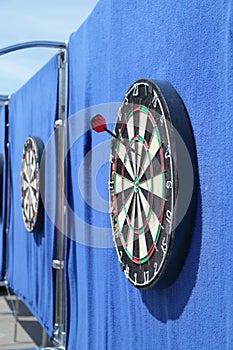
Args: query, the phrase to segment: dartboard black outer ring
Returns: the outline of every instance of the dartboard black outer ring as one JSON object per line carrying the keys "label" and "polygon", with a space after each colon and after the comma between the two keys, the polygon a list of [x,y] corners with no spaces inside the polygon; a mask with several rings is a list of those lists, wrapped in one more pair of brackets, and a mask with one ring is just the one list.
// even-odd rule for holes
{"label": "dartboard black outer ring", "polygon": [[[186,108],[182,100],[172,85],[166,81],[155,81],[147,79],[140,79],[132,84],[127,92],[120,108],[115,128],[116,135],[120,140],[121,136],[123,119],[122,114],[126,115],[125,110],[125,105],[136,106],[144,106],[159,120],[159,115],[155,115],[158,104],[153,103],[153,94],[158,97],[160,109],[165,116],[164,131],[166,126],[166,131],[163,137],[162,125],[159,130],[159,121],[156,126],[162,137],[161,149],[166,144],[170,145],[170,151],[169,166],[164,166],[164,173],[170,172],[173,184],[171,192],[167,190],[166,195],[172,192],[168,200],[166,199],[162,213],[162,218],[160,223],[164,230],[164,237],[161,233],[161,239],[165,237],[166,252],[163,251],[163,256],[159,261],[160,265],[158,266],[155,254],[159,256],[160,252],[153,251],[150,256],[149,251],[146,263],[140,262],[135,263],[137,257],[132,257],[124,246],[123,233],[119,225],[117,202],[114,186],[115,174],[118,160],[117,145],[120,142],[113,139],[111,147],[110,186],[110,208],[113,236],[121,267],[126,276],[133,285],[140,289],[149,289],[156,285],[161,288],[165,288],[171,285],[175,281],[181,270],[188,252],[191,241],[195,215],[196,203],[197,167],[195,145],[192,128]],[[180,136],[189,153],[192,165],[193,179],[193,188],[192,193],[187,211],[181,222],[177,221],[180,206],[178,198],[179,184],[179,174],[184,171],[184,167],[182,159],[183,155],[178,146]],[[169,206],[171,206],[172,218],[169,226],[164,225]],[[154,275],[150,263],[156,264]],[[164,178],[165,184],[169,180],[165,173]],[[147,92],[142,92],[145,85]],[[165,155],[165,149],[162,150],[163,156]],[[124,209],[126,213],[126,210],[123,202]],[[159,238],[155,245],[159,242]],[[176,131],[178,131],[178,138]]]}
{"label": "dartboard black outer ring", "polygon": [[[35,232],[40,232],[42,229],[44,221],[44,209],[42,201],[41,191],[43,190],[44,186],[44,172],[42,168],[41,170],[40,163],[41,159],[44,148],[44,145],[42,141],[39,137],[29,136],[25,142],[24,145],[22,161],[21,182],[21,199],[22,215],[25,227],[27,231],[32,233]],[[38,186],[39,190],[38,194],[38,205],[37,210],[34,214],[34,220],[31,225],[25,214],[24,209],[24,197],[22,181],[23,181],[23,163],[29,142],[31,144],[35,158],[36,164],[36,169]]]}

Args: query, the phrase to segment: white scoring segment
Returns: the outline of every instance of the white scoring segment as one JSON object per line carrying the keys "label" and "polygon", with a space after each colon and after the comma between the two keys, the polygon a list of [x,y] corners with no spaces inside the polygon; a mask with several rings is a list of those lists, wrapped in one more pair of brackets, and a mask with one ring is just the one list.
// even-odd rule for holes
{"label": "white scoring segment", "polygon": [[147,119],[148,117],[144,112],[140,111],[139,118],[139,134],[143,139],[145,138],[145,134],[147,122]]}
{"label": "white scoring segment", "polygon": [[134,172],[129,161],[128,157],[126,153],[126,148],[122,143],[118,141],[118,147],[117,152],[119,156],[119,157],[127,170],[130,175],[133,180],[134,178]]}
{"label": "white scoring segment", "polygon": [[30,152],[32,156],[31,159],[31,167],[32,175],[36,169],[36,165],[35,156],[33,152],[32,151]]}
{"label": "white scoring segment", "polygon": [[[128,142],[130,143],[133,138],[134,140],[135,135],[134,131],[134,127],[133,118],[130,118],[127,123],[126,125],[128,134]],[[132,167],[133,171],[133,179],[136,175],[136,168],[137,160],[137,156],[135,152],[131,152],[132,156],[133,163]],[[133,149],[136,147],[132,146]]]}
{"label": "white scoring segment", "polygon": [[159,220],[153,210],[151,209],[149,204],[142,191],[139,191],[140,198],[144,209],[147,216],[148,221],[148,225],[152,236],[153,237],[153,241],[155,241],[157,232],[159,227]]}
{"label": "white scoring segment", "polygon": [[135,152],[136,156],[136,174],[137,178],[140,170],[140,168],[141,156],[143,147],[144,147],[142,143],[140,142],[138,142],[137,145],[137,155]]}
{"label": "white scoring segment", "polygon": [[164,199],[164,174],[162,173],[154,177],[145,181],[140,183],[140,187],[146,190],[147,191],[149,191],[159,197],[163,199]]}
{"label": "white scoring segment", "polygon": [[[144,112],[140,111],[139,114],[139,136],[143,138],[144,140],[145,136],[146,128],[148,116]],[[138,142],[138,152],[136,160],[137,172],[137,177],[140,170],[139,168],[141,161],[142,148],[145,146],[140,142]]]}
{"label": "white scoring segment", "polygon": [[131,141],[135,136],[134,131],[134,127],[133,118],[130,118],[127,123],[126,125],[128,134],[128,141],[131,142]]}
{"label": "white scoring segment", "polygon": [[29,190],[28,190],[25,195],[25,200],[24,205],[29,203],[30,201],[30,195]]}
{"label": "white scoring segment", "polygon": [[37,190],[38,185],[37,180],[38,179],[34,178],[30,185],[31,185],[32,188],[36,190]]}
{"label": "white scoring segment", "polygon": [[[134,229],[130,229],[129,232],[127,243],[127,249],[130,254],[133,255],[134,238]],[[134,195],[132,206],[132,212],[130,220],[131,218],[131,226],[134,227],[135,223],[135,210],[136,200],[136,196]]]}
{"label": "white scoring segment", "polygon": [[134,186],[134,183],[127,179],[128,178],[123,177],[120,175],[116,173],[114,173],[114,194],[117,194]]}
{"label": "white scoring segment", "polygon": [[141,259],[145,257],[148,253],[146,241],[145,235],[144,233],[139,235],[139,258]]}
{"label": "white scoring segment", "polygon": [[26,155],[26,163],[27,165],[30,164],[30,152],[27,152]]}
{"label": "white scoring segment", "polygon": [[28,164],[27,166],[26,161],[23,161],[23,173],[25,177],[25,180],[23,180],[29,184],[30,182],[29,176],[27,175],[29,175],[28,172]]}
{"label": "white scoring segment", "polygon": [[29,219],[30,217],[30,205],[27,205],[25,209],[25,213]]}
{"label": "white scoring segment", "polygon": [[126,201],[124,205],[125,206],[122,206],[121,210],[118,215],[118,222],[121,230],[122,230],[124,222],[130,206],[134,193],[134,192],[133,188],[132,191]]}
{"label": "white scoring segment", "polygon": [[139,194],[137,194],[137,200],[138,216],[138,229],[142,228],[143,227],[143,223],[142,214],[140,208],[141,208],[140,205],[140,201]]}
{"label": "white scoring segment", "polygon": [[25,191],[29,186],[27,182],[28,181],[23,180],[22,183],[23,191]]}
{"label": "white scoring segment", "polygon": [[32,189],[33,188],[30,188],[31,192],[31,194],[33,209],[36,210],[37,208],[37,204],[36,197]]}

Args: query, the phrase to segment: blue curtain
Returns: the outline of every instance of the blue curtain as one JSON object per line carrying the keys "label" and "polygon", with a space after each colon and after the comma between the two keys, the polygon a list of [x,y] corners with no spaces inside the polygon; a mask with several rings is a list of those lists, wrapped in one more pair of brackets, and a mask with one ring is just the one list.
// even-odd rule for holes
{"label": "blue curtain", "polygon": [[[68,289],[67,293],[68,309],[67,318],[68,350],[79,349],[226,349],[233,349],[233,282],[232,273],[233,221],[232,214],[233,162],[232,154],[233,140],[231,127],[233,104],[232,93],[233,81],[232,60],[233,56],[232,37],[232,1],[192,1],[126,1],[100,0],[95,9],[78,31],[71,36],[69,46],[70,81],[69,86],[69,124],[70,150],[68,156],[68,200],[70,207],[68,218]],[[192,243],[185,265],[176,282],[169,289],[142,291],[136,290],[126,279],[120,268],[115,250],[111,243],[110,221],[105,205],[108,200],[108,177],[109,167],[105,156],[109,149],[109,135],[94,135],[89,127],[90,118],[97,112],[105,110],[110,129],[118,113],[111,104],[122,100],[129,86],[136,80],[143,77],[167,80],[177,89],[187,108],[194,131],[199,167],[198,206]],[[102,166],[95,155],[102,158]]]}
{"label": "blue curtain", "polygon": [[[44,218],[44,224],[41,231],[29,233],[25,228],[22,215],[21,202],[21,173],[23,149],[26,139],[30,136],[39,137],[46,147],[48,141],[54,131],[54,124],[57,114],[57,99],[58,73],[57,56],[55,56],[25,85],[11,97],[9,112],[9,132],[10,138],[11,176],[11,200],[9,242],[9,285],[14,291],[26,304],[48,332],[51,336],[53,332],[54,300],[54,279],[52,265],[52,261],[54,257],[54,250],[55,228],[51,217],[45,213]],[[56,207],[55,186],[56,182],[55,165],[55,155],[51,152],[46,151],[45,170],[45,206],[54,212]]]}
{"label": "blue curtain", "polygon": [[0,106],[0,153],[1,161],[3,165],[3,168],[1,169],[2,173],[2,182],[0,186],[2,186],[2,195],[0,199],[1,203],[0,204],[0,280],[4,280],[6,265],[5,267],[6,249],[6,242],[4,228],[5,230],[5,213],[6,185],[6,168],[5,147],[5,128],[6,112],[6,108],[8,108],[4,106]]}

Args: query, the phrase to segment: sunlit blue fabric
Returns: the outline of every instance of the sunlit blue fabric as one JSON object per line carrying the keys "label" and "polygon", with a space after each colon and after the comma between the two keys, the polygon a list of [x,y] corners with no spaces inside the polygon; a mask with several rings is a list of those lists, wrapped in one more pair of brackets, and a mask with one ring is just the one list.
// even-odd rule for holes
{"label": "sunlit blue fabric", "polygon": [[[232,194],[233,182],[232,172],[233,166],[232,154],[233,142],[231,122],[233,106],[232,90],[233,86],[232,1],[160,1],[126,1],[100,0],[93,12],[79,30],[71,36],[69,46],[70,81],[69,86],[69,114],[71,119],[76,117],[75,127],[69,127],[70,137],[74,141],[76,131],[79,138],[73,145],[68,156],[68,201],[75,214],[68,213],[68,233],[71,238],[68,242],[68,320],[67,324],[68,350],[81,349],[91,350],[98,349],[159,349],[233,349],[233,280],[232,276],[233,266],[232,254],[233,242]],[[110,219],[106,211],[98,211],[98,201],[108,198],[108,165],[105,158],[105,152],[110,146],[107,142],[109,135],[97,135],[89,130],[89,121],[92,115],[102,108],[105,103],[120,102],[130,85],[136,80],[143,77],[167,80],[177,89],[187,108],[194,131],[199,168],[198,205],[192,244],[184,267],[176,283],[166,290],[139,291],[128,282],[120,269],[115,249],[111,245]],[[101,173],[95,169],[95,159],[89,152],[96,147],[104,153]],[[112,122],[117,116],[111,108],[106,118]],[[104,242],[98,244],[105,234]]]}
{"label": "sunlit blue fabric", "polygon": [[[54,131],[54,122],[57,116],[57,94],[58,80],[57,55],[50,61],[25,85],[18,91],[12,95],[10,103],[9,115],[10,152],[11,160],[11,203],[9,241],[9,273],[8,277],[10,286],[14,291],[26,304],[48,332],[51,336],[53,331],[54,318],[54,278],[52,266],[52,261],[54,257],[54,248],[55,228],[53,223],[45,212],[43,228],[41,232],[37,232],[29,233],[25,228],[22,215],[21,204],[21,173],[23,149],[26,139],[30,136],[39,137],[46,147],[47,142]],[[54,184],[56,183],[55,168],[55,160],[46,158],[45,169],[45,201],[55,212],[56,203],[54,191]]]}

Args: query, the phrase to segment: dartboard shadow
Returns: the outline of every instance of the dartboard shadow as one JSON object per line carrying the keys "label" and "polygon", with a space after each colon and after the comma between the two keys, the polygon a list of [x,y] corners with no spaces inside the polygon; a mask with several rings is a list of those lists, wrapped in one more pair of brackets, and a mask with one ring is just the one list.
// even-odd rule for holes
{"label": "dartboard shadow", "polygon": [[194,227],[192,240],[185,263],[177,279],[171,286],[165,289],[160,289],[155,286],[154,288],[140,292],[142,301],[152,316],[164,323],[165,323],[169,320],[176,320],[181,316],[188,302],[196,283],[199,264],[201,247],[202,229],[202,204],[200,184],[198,180],[197,189],[197,206]]}

